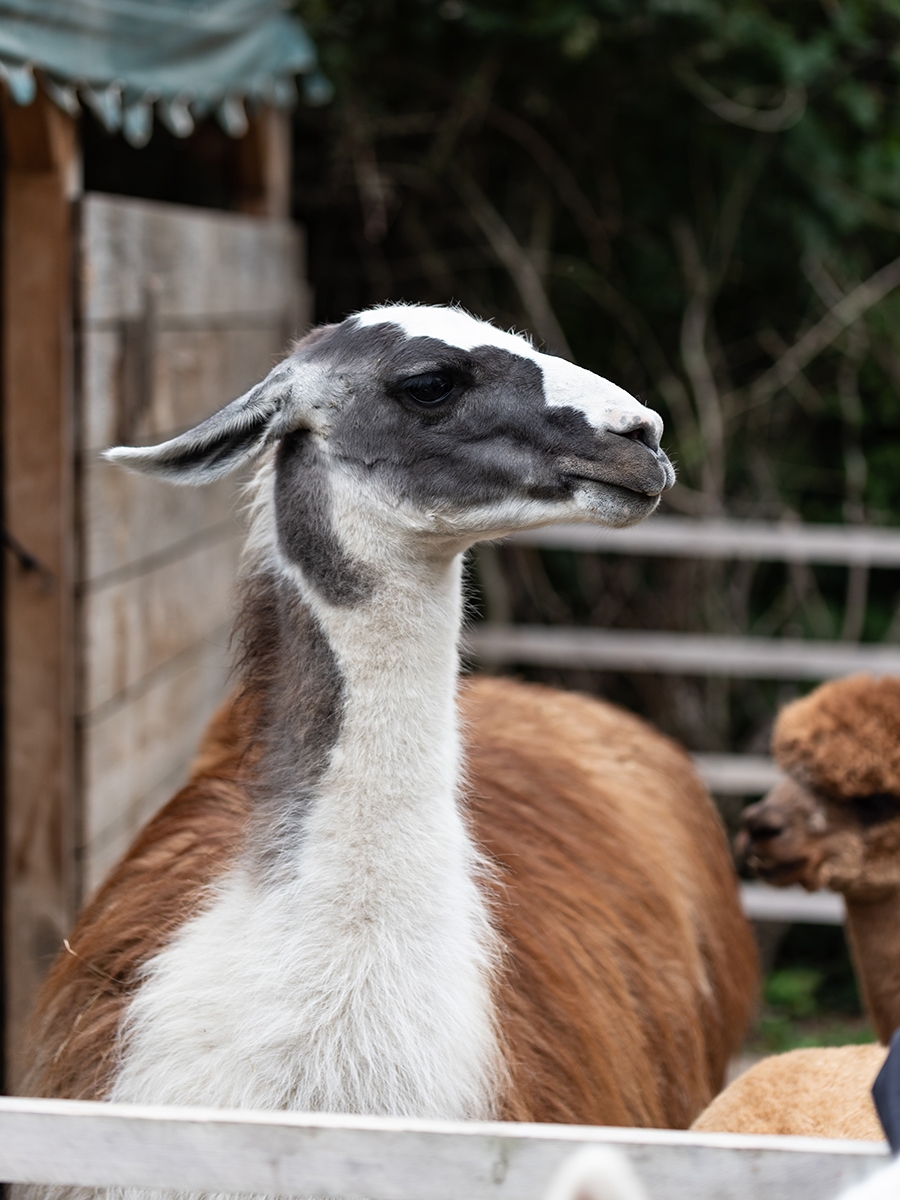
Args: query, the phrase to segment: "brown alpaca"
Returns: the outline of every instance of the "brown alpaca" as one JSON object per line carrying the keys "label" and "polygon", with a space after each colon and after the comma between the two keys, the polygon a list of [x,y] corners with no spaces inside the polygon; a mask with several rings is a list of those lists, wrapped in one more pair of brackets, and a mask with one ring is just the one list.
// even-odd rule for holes
{"label": "brown alpaca", "polygon": [[658,447],[659,419],[610,384],[453,310],[390,306],[315,333],[261,385],[195,430],[158,448],[114,452],[126,465],[186,482],[203,482],[273,446],[259,476],[243,588],[241,690],[213,722],[189,783],[148,826],[84,913],[43,990],[31,1030],[32,1090],[43,1094],[163,1103],[671,1126],[684,1126],[713,1093],[741,1035],[755,980],[754,954],[717,817],[685,754],[635,718],[601,702],[489,678],[464,684],[457,713],[462,550],[482,536],[563,519],[625,524],[651,512],[672,471]]}
{"label": "brown alpaca", "polygon": [[800,1049],[765,1058],[742,1074],[721,1093],[693,1123],[692,1130],[699,1132],[724,1132],[883,1141],[884,1135],[871,1096],[871,1088],[888,1052],[881,1045],[850,1045],[841,1047]]}
{"label": "brown alpaca", "polygon": [[[848,941],[866,1009],[883,1044],[900,1024],[900,679],[860,675],[826,684],[781,711],[773,735],[773,753],[787,776],[764,800],[746,810],[736,850],[754,873],[780,887],[798,883],[812,891],[824,886],[842,893],[846,900]],[[871,1137],[881,1137],[868,1092],[886,1051],[881,1047],[847,1047],[841,1051],[844,1094],[821,1127],[835,1137],[856,1118],[871,1128]],[[781,1122],[789,1119],[789,1108],[796,1102],[796,1119],[804,1123],[803,1105],[790,1083],[797,1061],[773,1059],[758,1065],[716,1100],[695,1127],[749,1131],[751,1126],[742,1122],[740,1099],[758,1079],[773,1087],[778,1077],[783,1083]],[[799,1051],[806,1057],[805,1072],[809,1077],[818,1063],[825,1076],[833,1069],[834,1051]],[[847,1073],[855,1060],[858,1072],[853,1087]]]}

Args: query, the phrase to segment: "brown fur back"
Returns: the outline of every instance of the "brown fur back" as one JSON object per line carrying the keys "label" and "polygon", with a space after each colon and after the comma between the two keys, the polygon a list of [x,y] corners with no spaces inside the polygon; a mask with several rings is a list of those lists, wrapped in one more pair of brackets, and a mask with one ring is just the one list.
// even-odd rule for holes
{"label": "brown fur back", "polygon": [[733,1081],[698,1118],[692,1127],[695,1131],[787,1135],[883,1141],[884,1135],[872,1099],[871,1088],[887,1054],[886,1048],[878,1045],[849,1045],[844,1047],[800,1049],[763,1059]]}
{"label": "brown fur back", "polygon": [[[719,821],[684,752],[631,715],[596,700],[482,676],[463,685],[461,704],[468,745],[470,809],[475,836],[498,864],[494,911],[509,952],[500,1005],[514,1082],[503,1116],[514,1120],[685,1127],[719,1089],[728,1055],[739,1045],[756,983],[755,949],[737,900],[736,886]],[[116,1031],[143,964],[159,950],[202,900],[204,888],[228,867],[239,851],[247,818],[245,779],[252,768],[248,710],[232,700],[215,717],[187,786],[151,822],[84,912],[42,991],[29,1033],[29,1093],[73,1098],[102,1099],[115,1065]]]}
{"label": "brown fur back", "polygon": [[684,1127],[720,1088],[728,1057],[741,1042],[756,981],[756,947],[738,904],[736,883],[720,822],[685,752],[635,717],[601,701],[506,680],[481,678],[470,683],[461,705],[467,723],[473,817],[478,838],[503,869],[497,916],[509,948],[509,971],[500,1004],[513,1061],[513,1090],[505,1115],[512,1120]]}

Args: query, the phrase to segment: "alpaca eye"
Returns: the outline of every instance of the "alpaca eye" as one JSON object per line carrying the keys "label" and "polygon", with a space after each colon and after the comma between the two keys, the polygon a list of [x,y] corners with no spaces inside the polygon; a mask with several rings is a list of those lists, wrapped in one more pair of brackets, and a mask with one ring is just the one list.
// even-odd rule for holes
{"label": "alpaca eye", "polygon": [[863,826],[871,826],[885,822],[895,817],[900,811],[900,797],[887,793],[875,793],[869,795],[850,798],[850,802],[855,816]]}
{"label": "alpaca eye", "polygon": [[433,372],[414,377],[405,381],[400,389],[405,396],[421,406],[430,407],[440,404],[449,397],[454,387],[454,381],[449,374],[439,372]]}

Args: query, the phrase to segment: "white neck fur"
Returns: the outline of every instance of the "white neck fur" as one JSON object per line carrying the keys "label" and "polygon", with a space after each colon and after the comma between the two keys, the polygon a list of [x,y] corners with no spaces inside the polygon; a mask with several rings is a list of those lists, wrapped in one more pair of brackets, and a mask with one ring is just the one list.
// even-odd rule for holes
{"label": "white neck fur", "polygon": [[[371,531],[358,526],[360,543],[348,549],[378,563],[379,583],[367,601],[344,607],[329,606],[307,586],[296,568],[290,570],[327,639],[344,681],[341,729],[288,862],[268,881],[241,864],[218,886],[206,910],[188,922],[153,962],[128,1012],[124,1060],[109,1098],[118,1101],[356,1112],[454,1118],[495,1116],[504,1081],[491,992],[499,951],[477,880],[481,866],[459,810],[460,749],[455,702],[461,606],[460,555],[393,552],[389,565]],[[253,539],[256,556],[270,543],[265,505]]]}

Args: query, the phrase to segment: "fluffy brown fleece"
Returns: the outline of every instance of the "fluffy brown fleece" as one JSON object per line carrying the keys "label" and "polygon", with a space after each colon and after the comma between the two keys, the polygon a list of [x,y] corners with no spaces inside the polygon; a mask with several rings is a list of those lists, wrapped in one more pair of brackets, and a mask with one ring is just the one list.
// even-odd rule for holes
{"label": "fluffy brown fleece", "polygon": [[796,779],[838,801],[880,793],[900,794],[900,679],[888,676],[877,680],[867,675],[857,675],[822,685],[809,695],[787,706],[779,715],[773,735],[773,753],[779,765]]}
{"label": "fluffy brown fleece", "polygon": [[692,1126],[694,1131],[789,1135],[883,1141],[884,1136],[871,1096],[871,1087],[887,1053],[884,1047],[876,1045],[850,1045],[845,1047],[802,1049],[766,1058],[741,1075],[709,1105]]}
{"label": "fluffy brown fleece", "polygon": [[[685,753],[636,718],[600,701],[498,679],[478,678],[463,685],[460,708],[467,731],[469,811],[475,836],[498,865],[493,907],[509,954],[498,1002],[513,1080],[502,1115],[513,1120],[684,1127],[717,1092],[729,1055],[739,1046],[756,986],[755,948],[737,899],[736,883],[718,818]],[[28,1037],[31,1094],[93,1099],[104,1097],[115,1067],[116,1036],[125,1006],[140,981],[140,970],[202,902],[204,890],[240,853],[248,820],[247,779],[255,764],[248,699],[225,706],[212,725],[188,785],[154,818],[83,914],[43,989]]]}

